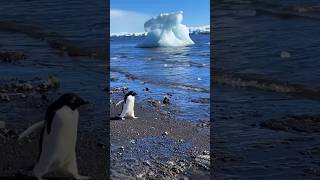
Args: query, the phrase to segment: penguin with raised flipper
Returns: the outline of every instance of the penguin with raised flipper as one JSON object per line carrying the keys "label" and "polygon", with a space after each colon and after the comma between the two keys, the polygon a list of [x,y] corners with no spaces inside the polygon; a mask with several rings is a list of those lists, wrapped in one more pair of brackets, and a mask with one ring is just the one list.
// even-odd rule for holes
{"label": "penguin with raised flipper", "polygon": [[122,110],[120,115],[119,116],[123,121],[125,118],[126,117],[130,117],[134,119],[136,119],[139,117],[136,117],[134,112],[135,96],[138,94],[133,91],[129,91],[126,95],[125,93],[124,99],[120,101],[115,105],[118,106],[121,104],[122,104]]}
{"label": "penguin with raised flipper", "polygon": [[79,175],[78,171],[76,155],[76,145],[79,116],[78,108],[83,105],[88,104],[88,102],[84,100],[77,95],[73,93],[68,93],[63,95],[49,106],[46,112],[45,121],[43,121],[36,123],[25,131],[19,136],[19,140],[26,136],[39,127],[43,127],[41,136],[40,141],[40,150],[36,165],[33,170],[33,175],[39,179],[37,180],[43,180],[43,176],[48,173],[56,170],[60,170],[71,174],[75,179],[79,180],[90,179],[86,176]]}

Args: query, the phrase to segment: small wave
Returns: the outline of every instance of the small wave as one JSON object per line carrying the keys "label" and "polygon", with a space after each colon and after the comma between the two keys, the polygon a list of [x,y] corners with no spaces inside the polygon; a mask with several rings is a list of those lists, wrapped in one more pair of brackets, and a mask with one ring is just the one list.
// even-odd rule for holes
{"label": "small wave", "polygon": [[101,49],[94,49],[96,50],[81,47],[66,39],[61,35],[55,32],[48,32],[38,27],[30,25],[23,24],[18,22],[0,22],[0,31],[5,31],[17,33],[21,33],[27,35],[32,38],[42,40],[48,43],[51,48],[67,53],[67,55],[72,56],[76,56],[95,57],[101,59],[105,59],[106,57],[106,53]]}
{"label": "small wave", "polygon": [[201,87],[197,87],[189,84],[182,84],[170,82],[166,82],[154,80],[147,79],[143,77],[134,75],[128,72],[121,70],[118,68],[111,67],[110,70],[111,72],[115,72],[123,75],[127,78],[131,80],[136,80],[141,81],[145,83],[155,84],[156,85],[169,86],[180,89],[191,91],[206,93],[209,93],[210,91],[209,89]]}
{"label": "small wave", "polygon": [[244,17],[251,16],[264,15],[264,14],[273,16],[281,18],[306,18],[316,20],[320,20],[320,6],[315,4],[313,5],[299,4],[292,2],[288,1],[286,1],[290,3],[273,2],[262,0],[250,0],[244,2],[249,2],[247,3],[242,3],[243,1],[220,1],[227,7],[232,10],[230,15],[240,16]]}
{"label": "small wave", "polygon": [[246,74],[233,74],[223,73],[219,72],[219,73],[214,72],[215,74],[213,78],[213,82],[219,84],[229,85],[233,87],[255,88],[255,89],[274,92],[285,94],[293,96],[301,97],[309,99],[313,99],[320,100],[320,90],[296,84],[290,84],[290,83],[273,80],[266,79],[261,77],[257,77],[256,75]]}
{"label": "small wave", "polygon": [[181,65],[179,64],[183,65],[187,65],[192,67],[196,67],[200,68],[205,67],[209,67],[210,65],[211,64],[204,63],[200,63],[192,61],[172,61],[163,59],[159,59],[151,58],[153,59],[149,59],[155,61],[163,62],[167,64],[176,64]]}
{"label": "small wave", "polygon": [[283,9],[281,10],[266,9],[260,8],[258,8],[256,9],[257,15],[266,14],[282,18],[306,18],[316,20],[320,20],[320,16],[318,16],[310,14],[305,14],[296,12]]}

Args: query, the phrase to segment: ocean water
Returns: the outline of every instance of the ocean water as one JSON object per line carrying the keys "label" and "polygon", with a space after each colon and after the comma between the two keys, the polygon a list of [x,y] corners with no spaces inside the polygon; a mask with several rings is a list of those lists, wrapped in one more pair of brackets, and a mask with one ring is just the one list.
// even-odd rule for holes
{"label": "ocean water", "polygon": [[[117,80],[111,83],[111,87],[120,86],[128,86],[130,90],[135,90],[138,94],[137,101],[142,101],[150,98],[162,101],[164,97],[168,93],[172,95],[171,102],[171,107],[177,110],[176,118],[196,122],[202,119],[209,119],[209,113],[210,79],[210,35],[198,35],[191,35],[192,40],[196,43],[192,46],[184,47],[168,47],[146,48],[140,48],[136,45],[142,42],[144,37],[111,37],[110,52],[110,58],[111,78],[116,78]],[[149,88],[148,92],[142,90]]]}
{"label": "ocean water", "polygon": [[[102,56],[91,56],[90,54],[74,55],[70,54],[88,51],[93,52],[106,51],[108,35],[107,5],[107,1],[79,1],[73,0],[67,1],[59,0],[55,1],[43,0],[13,0],[11,1],[0,1],[0,51],[14,51],[23,52],[27,58],[15,63],[0,63],[0,79],[5,80],[16,78],[23,80],[30,80],[36,78],[46,79],[50,74],[55,76],[60,80],[61,86],[57,93],[73,92],[78,94],[92,103],[86,109],[82,111],[80,118],[80,128],[92,131],[105,128],[106,122],[106,109],[100,107],[107,107],[107,96],[104,90],[108,85],[108,78],[106,75],[106,59]],[[2,102],[0,111],[7,116],[7,123],[9,127],[22,127],[24,128],[32,123],[43,119],[46,107],[37,109],[43,116],[33,113],[35,110],[33,106],[24,107],[20,107],[14,104],[7,103]]]}
{"label": "ocean water", "polygon": [[218,0],[213,10],[213,49],[211,62],[214,68],[212,73],[214,77],[212,86],[213,96],[211,100],[213,108],[212,148],[215,152],[216,159],[215,166],[215,175],[217,179],[243,179],[314,179],[318,178],[319,162],[320,157],[315,151],[319,146],[319,133],[290,132],[279,130],[274,130],[263,127],[261,123],[271,119],[280,119],[287,116],[308,114],[312,116],[319,113],[319,84],[320,80],[319,71],[320,63],[319,59],[320,31],[320,1],[278,0],[263,1],[259,0]]}
{"label": "ocean water", "polygon": [[[248,74],[256,75],[265,79],[277,80],[277,81],[314,87],[318,85],[320,71],[318,57],[319,37],[320,5],[319,1],[306,1],[292,0],[272,1],[244,0],[242,1],[219,1],[216,8],[214,32],[217,35],[213,38],[215,42],[213,50],[215,58],[214,65],[221,71],[233,73]],[[281,52],[290,54],[290,58],[281,58]]]}

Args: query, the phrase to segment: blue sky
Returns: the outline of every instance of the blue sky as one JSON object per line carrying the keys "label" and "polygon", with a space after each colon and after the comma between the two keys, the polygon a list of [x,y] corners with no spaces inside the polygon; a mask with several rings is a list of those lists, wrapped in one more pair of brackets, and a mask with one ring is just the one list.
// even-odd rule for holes
{"label": "blue sky", "polygon": [[188,26],[193,26],[210,25],[210,0],[111,0],[110,5],[110,19],[111,33],[118,32],[144,32],[143,26],[144,22],[150,18],[164,12],[175,12],[181,10],[184,12],[184,17],[183,24],[186,24]]}

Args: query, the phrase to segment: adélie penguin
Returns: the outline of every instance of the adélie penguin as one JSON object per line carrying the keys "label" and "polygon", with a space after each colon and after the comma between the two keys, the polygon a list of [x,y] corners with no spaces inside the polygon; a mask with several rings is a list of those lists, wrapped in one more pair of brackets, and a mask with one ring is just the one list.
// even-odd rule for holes
{"label": "ad\u00e9lie penguin", "polygon": [[82,98],[77,95],[73,93],[66,93],[48,107],[45,116],[45,120],[40,122],[36,123],[30,127],[19,136],[19,140],[26,136],[36,129],[42,127],[42,134],[41,134],[39,147],[40,149],[39,155],[33,171],[34,176],[38,178],[38,180],[43,180],[43,176],[49,172],[58,170],[66,172],[72,175],[75,179],[79,180],[90,179],[89,177],[80,175],[78,172],[78,169],[76,155],[76,145],[79,116],[78,108],[83,105],[88,104],[88,102],[83,100]]}
{"label": "ad\u00e9lie penguin", "polygon": [[116,105],[117,106],[121,104],[122,104],[122,110],[120,115],[119,115],[122,120],[124,120],[125,117],[130,117],[135,119],[139,117],[136,117],[134,112],[135,96],[138,94],[133,91],[129,91],[126,95],[125,93],[124,99],[118,102]]}

